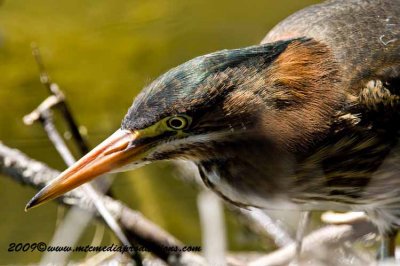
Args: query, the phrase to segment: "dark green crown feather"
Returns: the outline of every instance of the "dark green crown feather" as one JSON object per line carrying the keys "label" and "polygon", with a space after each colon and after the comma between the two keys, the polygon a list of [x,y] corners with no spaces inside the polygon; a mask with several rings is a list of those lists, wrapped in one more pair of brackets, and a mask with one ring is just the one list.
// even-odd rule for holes
{"label": "dark green crown feather", "polygon": [[[208,103],[213,99],[221,95],[212,92],[202,85],[207,82],[208,78],[218,73],[243,65],[254,64],[254,60],[262,61],[264,65],[269,65],[293,40],[281,41],[270,44],[260,45],[238,49],[217,51],[213,53],[197,57],[168,71],[153,82],[140,93],[134,101],[122,123],[122,128],[127,129],[140,129],[148,127],[163,118],[175,114],[189,112],[206,108]],[[305,39],[300,39],[300,41],[305,41]]]}

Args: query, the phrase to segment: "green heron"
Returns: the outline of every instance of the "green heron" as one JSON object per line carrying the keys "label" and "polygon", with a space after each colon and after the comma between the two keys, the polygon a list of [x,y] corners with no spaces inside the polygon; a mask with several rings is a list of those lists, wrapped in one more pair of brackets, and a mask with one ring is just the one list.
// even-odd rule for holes
{"label": "green heron", "polygon": [[219,51],[195,58],[165,73],[143,90],[136,98],[122,122],[121,128],[40,191],[27,205],[28,209],[52,199],[106,172],[126,170],[161,160],[185,159],[195,163],[205,184],[229,202],[241,206],[254,206],[262,208],[291,208],[299,210],[323,210],[328,209],[365,211],[383,235],[387,235],[400,225],[400,156],[397,144],[400,125],[400,0],[334,0],[312,6],[293,14],[275,27],[259,45],[236,49]]}

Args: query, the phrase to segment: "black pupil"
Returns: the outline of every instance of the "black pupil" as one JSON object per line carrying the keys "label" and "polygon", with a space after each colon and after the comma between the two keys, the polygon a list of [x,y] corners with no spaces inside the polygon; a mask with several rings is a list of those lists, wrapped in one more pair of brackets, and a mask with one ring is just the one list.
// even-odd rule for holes
{"label": "black pupil", "polygon": [[183,122],[182,120],[177,118],[174,118],[170,120],[170,123],[171,127],[176,128],[181,128],[183,126]]}

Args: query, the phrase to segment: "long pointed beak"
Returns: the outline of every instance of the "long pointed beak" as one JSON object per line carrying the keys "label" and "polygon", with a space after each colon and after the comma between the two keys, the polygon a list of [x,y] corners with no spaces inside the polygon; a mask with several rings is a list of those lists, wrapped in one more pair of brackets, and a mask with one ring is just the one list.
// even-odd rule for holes
{"label": "long pointed beak", "polygon": [[26,206],[25,210],[35,207],[59,196],[103,174],[124,166],[133,161],[137,160],[143,152],[145,145],[139,143],[139,133],[126,130],[117,130],[117,131],[78,161],[67,169],[40,191],[30,200]]}

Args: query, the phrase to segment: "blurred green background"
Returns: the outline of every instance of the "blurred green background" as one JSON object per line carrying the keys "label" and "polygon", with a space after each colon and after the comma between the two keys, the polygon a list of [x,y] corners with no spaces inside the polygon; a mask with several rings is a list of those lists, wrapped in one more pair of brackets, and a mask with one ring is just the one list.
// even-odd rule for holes
{"label": "blurred green background", "polygon": [[[48,95],[38,78],[38,72],[29,46],[34,41],[40,48],[51,78],[61,86],[79,123],[87,128],[87,137],[92,147],[117,129],[126,111],[137,93],[153,79],[167,70],[196,56],[222,49],[242,47],[258,43],[275,24],[293,12],[318,1],[308,0],[296,1],[292,0],[202,1],[154,0],[148,1],[38,0],[34,1],[8,0],[0,1],[0,141],[7,145],[21,150],[30,156],[60,170],[65,167],[40,125],[24,126],[22,117],[34,109]],[[196,204],[197,188],[174,177],[174,169],[165,162],[119,175],[111,188],[116,197],[136,209],[189,245],[201,245],[201,237]],[[58,209],[54,202],[25,213],[24,205],[34,195],[35,190],[15,183],[6,177],[0,176],[0,236],[0,264],[39,262],[41,253],[7,253],[9,242],[44,242],[49,243],[54,232]],[[251,250],[267,247],[260,245],[258,237],[252,237],[233,216],[228,214],[229,250]],[[81,239],[80,244],[89,244],[94,230],[93,225]],[[103,243],[111,243],[110,234],[107,233]],[[78,259],[85,255],[75,253],[73,258]]]}

